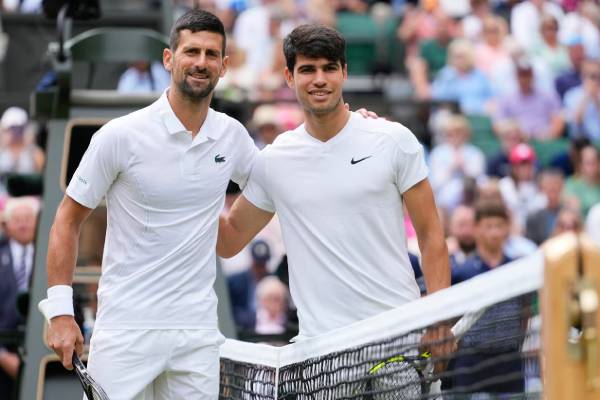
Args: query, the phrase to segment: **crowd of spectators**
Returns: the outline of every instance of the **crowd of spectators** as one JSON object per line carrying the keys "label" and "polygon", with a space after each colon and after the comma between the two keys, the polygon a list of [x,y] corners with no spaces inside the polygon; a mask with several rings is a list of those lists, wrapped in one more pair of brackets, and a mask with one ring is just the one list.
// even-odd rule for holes
{"label": "crowd of spectators", "polygon": [[[432,106],[429,119],[430,139],[426,142],[431,183],[441,215],[447,223],[448,246],[456,282],[474,274],[474,255],[490,268],[533,252],[548,238],[566,231],[587,231],[600,245],[600,3],[596,0],[401,0],[379,1],[355,0],[174,0],[175,18],[189,7],[200,7],[216,13],[225,23],[228,36],[229,69],[216,88],[216,99],[248,105],[245,123],[260,148],[271,143],[279,133],[301,124],[301,113],[283,77],[285,62],[281,49],[282,38],[300,23],[315,22],[336,26],[339,13],[352,13],[395,22],[395,40],[402,45],[402,78],[410,83],[409,101],[433,103],[450,102],[458,105],[458,112]],[[275,277],[285,277],[285,254],[276,217],[248,248],[232,260],[221,260],[233,295],[234,316],[239,328],[277,334],[289,327],[287,286]],[[35,127],[23,109],[9,108],[0,121],[0,195],[6,200],[6,174],[40,172],[45,158],[35,141]],[[161,92],[168,84],[168,75],[160,64],[141,61],[128,66],[115,88],[122,92]],[[40,1],[0,0],[2,12],[38,12]],[[489,258],[478,249],[484,248],[486,236],[479,233],[484,228],[494,232],[503,249]],[[502,229],[484,226],[478,213],[484,203],[502,217]],[[565,144],[549,157],[540,155],[539,144]],[[478,145],[485,134],[498,145],[490,152]],[[488,124],[485,132],[478,128],[474,121],[484,119]],[[235,189],[229,190],[227,205],[237,196]],[[412,227],[406,222],[410,243]],[[355,110],[364,104],[350,104]],[[418,246],[408,246],[416,253]]]}

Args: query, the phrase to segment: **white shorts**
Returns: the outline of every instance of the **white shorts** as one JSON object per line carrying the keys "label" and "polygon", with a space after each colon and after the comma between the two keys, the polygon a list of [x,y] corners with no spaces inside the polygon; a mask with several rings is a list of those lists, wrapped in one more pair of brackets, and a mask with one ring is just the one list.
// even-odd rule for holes
{"label": "white shorts", "polygon": [[88,361],[88,370],[93,378],[101,385],[111,400],[217,399],[219,391],[219,346],[225,340],[218,330],[107,330],[96,330],[92,336]]}

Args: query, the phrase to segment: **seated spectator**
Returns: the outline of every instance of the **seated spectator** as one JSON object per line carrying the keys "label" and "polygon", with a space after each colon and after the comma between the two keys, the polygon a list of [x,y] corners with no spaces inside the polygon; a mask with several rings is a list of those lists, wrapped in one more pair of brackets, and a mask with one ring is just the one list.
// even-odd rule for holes
{"label": "seated spectator", "polygon": [[568,123],[569,136],[572,138],[585,137],[593,141],[600,141],[600,60],[595,60],[589,59],[584,61],[582,68],[582,84],[569,90],[565,95],[564,102],[566,118]]}
{"label": "seated spectator", "polygon": [[545,200],[538,188],[536,180],[536,156],[532,147],[526,144],[519,144],[510,151],[509,158],[511,170],[509,175],[500,179],[499,186],[502,197],[514,220],[515,228],[518,233],[524,232],[527,215],[540,207]]}
{"label": "seated spectator", "polygon": [[485,156],[479,148],[468,142],[471,133],[469,123],[463,115],[451,115],[445,119],[442,128],[444,135],[444,142],[434,147],[430,154],[429,160],[430,164],[430,181],[439,205],[450,211],[463,201],[464,183],[465,178],[472,178],[476,180],[484,176],[485,172]]}
{"label": "seated spectator", "polygon": [[582,137],[584,138],[579,138],[570,140],[568,149],[555,155],[550,162],[550,167],[560,169],[566,177],[579,173],[580,159],[581,150],[591,144],[590,139]]}
{"label": "seated spectator", "polygon": [[407,56],[406,64],[410,79],[415,91],[415,95],[417,99],[428,99],[430,96],[430,82],[434,79],[437,74],[447,63],[447,51],[449,43],[455,35],[454,30],[454,21],[440,10],[435,15],[437,26],[435,37],[421,42],[418,46],[418,54]]}
{"label": "seated spectator", "polygon": [[600,152],[594,145],[590,145],[582,149],[580,163],[580,173],[568,178],[565,185],[565,195],[569,204],[574,204],[578,206],[584,219],[591,208],[591,207],[600,202]]}
{"label": "seated spectator", "polygon": [[566,207],[561,209],[556,220],[555,228],[551,236],[553,237],[568,232],[579,233],[582,231],[583,225],[580,212],[578,210],[568,207]]}
{"label": "seated spectator", "polygon": [[566,47],[558,41],[558,33],[559,27],[557,19],[553,16],[549,14],[545,14],[541,16],[540,31],[540,42],[534,43],[529,52],[533,58],[537,58],[543,61],[549,68],[552,75],[553,79],[568,70],[571,66],[568,52]]}
{"label": "seated spectator", "polygon": [[286,286],[275,276],[266,276],[256,285],[256,302],[257,306],[256,313],[256,321],[255,332],[261,334],[280,334],[285,332],[288,312],[288,305],[287,305],[289,294]]}
{"label": "seated spectator", "polygon": [[418,5],[411,2],[407,4],[405,10],[401,25],[398,27],[397,34],[400,41],[406,45],[407,56],[416,55],[418,48],[418,44],[423,41],[434,37],[437,29],[435,13],[439,10],[437,1],[433,0],[418,0]]}
{"label": "seated spectator", "polygon": [[471,9],[471,13],[461,20],[462,30],[464,37],[474,42],[480,39],[483,28],[483,21],[488,17],[494,16],[489,0],[470,0]]}
{"label": "seated spectator", "polygon": [[535,43],[541,42],[539,26],[543,15],[551,15],[560,23],[564,17],[564,13],[559,5],[547,0],[526,0],[516,5],[512,8],[510,17],[511,29],[511,33],[519,45],[528,51]]}
{"label": "seated spectator", "polygon": [[593,58],[600,58],[600,31],[599,27],[600,15],[600,7],[595,0],[583,0],[578,2],[579,3],[576,10],[567,14],[564,19],[560,24],[561,28],[559,34],[561,42],[565,43],[571,38],[576,36],[581,38],[583,46],[585,50],[586,57]]}
{"label": "seated spectator", "polygon": [[131,64],[131,66],[120,76],[117,88],[117,91],[123,93],[142,93],[163,92],[169,86],[171,77],[162,64],[157,62],[138,61]]}
{"label": "seated spectator", "polygon": [[527,216],[526,227],[526,237],[539,245],[552,235],[554,231],[558,215],[563,205],[562,200],[562,195],[564,184],[564,178],[561,170],[549,169],[541,172],[539,180],[540,191],[545,195],[545,203],[543,207],[533,212]]}
{"label": "seated spectator", "polygon": [[600,203],[593,206],[589,211],[587,217],[585,221],[585,230],[588,235],[592,238],[599,247],[600,245]]}
{"label": "seated spectator", "polygon": [[432,83],[431,94],[432,99],[443,101],[458,101],[461,111],[466,114],[482,114],[486,112],[486,108],[492,97],[492,90],[489,81],[482,72],[475,68],[474,59],[474,51],[473,47],[467,39],[456,39],[449,45],[449,56],[448,65],[443,68]]}
{"label": "seated spectator", "polygon": [[510,221],[509,212],[501,201],[481,201],[476,204],[475,209],[475,226],[474,230],[475,244],[475,253],[462,264],[456,265],[452,270],[452,283],[456,284],[488,271],[512,261],[503,251],[504,245],[510,233]]}
{"label": "seated spectator", "polygon": [[43,152],[35,143],[35,131],[32,126],[28,121],[27,113],[22,109],[18,107],[10,107],[4,112],[0,121],[0,176],[2,180],[2,186],[0,193],[6,192],[5,183],[5,179],[7,175],[12,173],[27,174],[41,172],[45,160],[45,156]]}
{"label": "seated spectator", "polygon": [[487,173],[489,176],[501,178],[510,174],[510,170],[509,155],[512,149],[525,141],[525,136],[516,120],[505,120],[496,124],[496,132],[501,145],[500,151],[496,154],[488,158],[487,169]]}
{"label": "seated spectator", "polygon": [[[17,297],[21,294],[28,291],[33,269],[34,250],[33,243],[35,236],[36,222],[39,209],[39,202],[34,197],[9,198],[4,210],[3,220],[6,236],[0,243],[0,330],[11,331],[17,330],[19,326],[25,323],[22,316],[17,311]],[[14,383],[18,375],[21,361],[16,348],[0,346],[0,398],[7,399],[14,390]]]}
{"label": "seated spectator", "polygon": [[482,39],[475,45],[475,61],[476,67],[486,75],[489,80],[492,76],[494,66],[500,63],[510,62],[510,54],[507,47],[507,25],[504,19],[498,16],[488,16],[483,21]]}
{"label": "seated spectator", "polygon": [[475,246],[475,212],[473,207],[464,205],[460,205],[451,213],[449,228],[449,236],[446,241],[452,267],[463,264],[470,256],[474,254]]}
{"label": "seated spectator", "polygon": [[[511,211],[507,208],[509,215],[510,229],[510,233],[504,244],[503,252],[511,259],[516,259],[531,254],[537,250],[535,243],[521,235],[522,226],[519,225],[516,219],[511,213]],[[491,202],[500,203],[506,206],[500,187],[500,181],[496,179],[491,179],[486,182],[478,186],[476,196],[477,202]]]}
{"label": "seated spectator", "polygon": [[582,81],[581,72],[582,65],[585,58],[585,52],[580,37],[573,37],[566,43],[570,64],[570,68],[557,76],[555,80],[555,88],[561,100],[563,100],[566,93],[569,90],[580,85]]}
{"label": "seated spectator", "polygon": [[517,61],[516,66],[518,85],[518,91],[513,94],[501,97],[498,102],[496,121],[501,121],[507,119],[513,119],[517,120],[521,128],[526,135],[528,139],[543,140],[549,140],[557,138],[563,134],[564,126],[564,121],[561,115],[560,101],[554,93],[538,91],[534,86],[534,70],[528,60],[522,59]]}
{"label": "seated spectator", "polygon": [[511,58],[509,61],[502,61],[493,67],[490,79],[494,95],[498,98],[503,98],[513,95],[519,91],[518,77],[516,64],[521,60],[528,60],[533,70],[533,85],[536,90],[546,94],[555,92],[554,79],[547,65],[543,62],[535,58],[528,58],[526,51],[513,41],[508,41],[507,44]]}
{"label": "seated spectator", "polygon": [[[485,311],[473,327],[472,335],[468,331],[459,343],[462,353],[450,361],[448,370],[453,371],[450,378],[444,379],[442,384],[444,389],[451,387],[469,387],[477,385],[479,391],[496,395],[500,398],[504,398],[503,394],[523,393],[524,389],[523,365],[521,359],[502,357],[507,353],[511,354],[519,350],[521,343],[517,340],[506,340],[512,337],[520,337],[519,332],[523,328],[522,321],[516,316],[521,314],[524,301],[520,298],[496,304]],[[502,202],[481,202],[475,206],[475,235],[476,251],[464,264],[456,266],[452,271],[452,284],[459,283],[504,265],[511,261],[510,257],[503,252],[504,244],[509,234],[509,214]],[[497,381],[487,379],[491,374],[496,375],[500,373],[515,376],[515,379]],[[490,325],[490,319],[497,320],[499,316],[506,318],[500,331],[498,324]],[[477,347],[478,351],[472,352],[468,349]]]}

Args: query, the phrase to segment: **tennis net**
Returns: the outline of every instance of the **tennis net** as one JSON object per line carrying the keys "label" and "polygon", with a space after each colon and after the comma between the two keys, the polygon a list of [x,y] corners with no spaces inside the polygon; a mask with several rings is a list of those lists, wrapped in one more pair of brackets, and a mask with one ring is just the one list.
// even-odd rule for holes
{"label": "tennis net", "polygon": [[[221,347],[221,378],[220,399],[286,400],[349,399],[379,400],[398,399],[535,399],[542,397],[539,361],[540,339],[540,318],[537,305],[537,292],[543,281],[543,258],[540,252],[395,309],[328,334],[280,347],[229,340]],[[451,324],[458,339],[456,351],[434,358],[425,351],[445,341],[454,341],[452,337],[426,341],[427,333],[441,324]],[[438,361],[447,365],[441,372],[433,373],[433,366]]]}

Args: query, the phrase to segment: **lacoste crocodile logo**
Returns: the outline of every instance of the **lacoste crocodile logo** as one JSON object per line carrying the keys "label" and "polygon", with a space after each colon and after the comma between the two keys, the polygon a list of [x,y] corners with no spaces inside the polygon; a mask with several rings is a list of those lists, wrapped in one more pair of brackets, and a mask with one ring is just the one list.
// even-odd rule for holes
{"label": "lacoste crocodile logo", "polygon": [[214,159],[215,163],[222,163],[226,161],[226,160],[225,156],[221,156],[220,154],[217,154]]}

